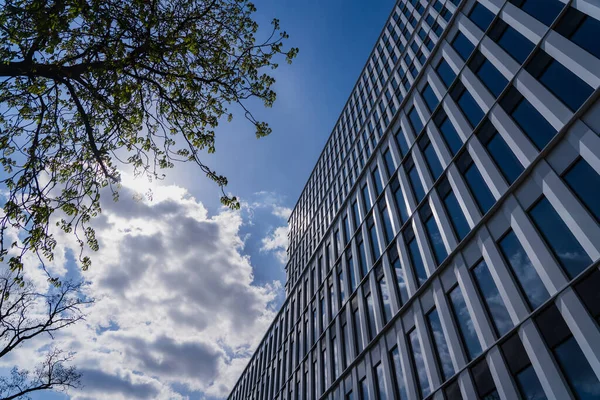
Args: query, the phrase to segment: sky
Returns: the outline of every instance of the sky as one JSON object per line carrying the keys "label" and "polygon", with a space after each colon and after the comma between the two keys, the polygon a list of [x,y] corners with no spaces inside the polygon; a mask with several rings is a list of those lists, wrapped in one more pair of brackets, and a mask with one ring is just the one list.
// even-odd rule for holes
{"label": "sky", "polygon": [[[242,200],[241,211],[232,211],[220,207],[218,187],[191,165],[177,165],[163,181],[150,183],[124,174],[120,200],[115,203],[106,195],[101,214],[94,223],[100,247],[89,270],[82,273],[72,257],[78,246],[71,238],[59,235],[56,259],[49,266],[52,273],[62,276],[78,276],[89,282],[86,291],[97,300],[87,311],[86,320],[61,332],[51,344],[76,353],[73,363],[83,374],[83,388],[63,394],[46,392],[32,397],[36,399],[219,399],[227,397],[284,299],[287,234],[287,220],[395,2],[390,0],[295,0],[256,0],[256,18],[265,33],[272,18],[277,18],[290,37],[287,43],[301,50],[290,67],[283,61],[275,72],[277,99],[273,108],[266,109],[259,104],[252,104],[252,109],[258,119],[267,121],[274,131],[269,137],[256,139],[252,125],[239,115],[216,130],[216,154],[204,156],[203,161],[229,179],[228,191]],[[49,338],[42,338],[26,344],[9,356],[0,359],[0,372],[15,365],[32,369],[47,347]],[[28,276],[41,287],[48,284],[31,259]],[[152,199],[135,199],[150,188],[153,192]]]}

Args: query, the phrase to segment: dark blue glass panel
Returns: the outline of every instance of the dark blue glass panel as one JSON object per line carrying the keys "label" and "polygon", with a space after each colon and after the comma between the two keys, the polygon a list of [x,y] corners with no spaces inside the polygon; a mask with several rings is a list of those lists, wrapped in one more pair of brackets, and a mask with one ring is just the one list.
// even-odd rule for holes
{"label": "dark blue glass panel", "polygon": [[521,9],[535,18],[546,25],[550,26],[559,14],[564,6],[564,4],[557,0],[525,0],[521,6]]}
{"label": "dark blue glass panel", "polygon": [[491,23],[494,18],[494,14],[484,6],[477,2],[469,15],[469,19],[471,19],[481,30],[485,32]]}
{"label": "dark blue glass panel", "polygon": [[395,134],[396,142],[399,148],[400,148],[400,152],[402,157],[406,155],[409,149],[406,139],[402,131],[400,130]]}
{"label": "dark blue glass panel", "polygon": [[398,208],[400,216],[402,222],[406,221],[408,218],[408,214],[405,202],[403,196],[402,190],[399,188],[394,194],[396,204]]}
{"label": "dark blue glass panel", "polygon": [[359,245],[359,250],[360,264],[362,276],[361,278],[364,278],[367,274],[369,267],[368,263],[367,262],[364,244],[365,243],[361,241]]}
{"label": "dark blue glass panel", "polygon": [[416,329],[409,334],[411,352],[414,360],[419,386],[419,390],[421,395],[420,398],[426,397],[431,392],[427,375],[427,370],[425,366],[423,355],[418,337]]}
{"label": "dark blue glass panel", "polygon": [[381,179],[381,177],[377,168],[373,171],[372,175],[374,180],[374,182],[377,196],[381,193],[383,189],[383,185]]}
{"label": "dark blue glass panel", "polygon": [[369,229],[369,233],[371,240],[373,259],[376,260],[379,258],[380,254],[379,244],[378,241],[375,225],[372,225]]}
{"label": "dark blue glass panel", "polygon": [[513,118],[538,149],[539,150],[543,149],[554,136],[556,132],[555,128],[524,98],[511,114]]}
{"label": "dark blue glass panel", "polygon": [[460,242],[470,231],[470,228],[457,199],[454,193],[451,192],[445,197],[444,202],[452,224]]}
{"label": "dark blue glass panel", "polygon": [[474,50],[474,46],[462,32],[459,32],[453,41],[452,46],[457,52],[461,57],[462,59],[466,61]]}
{"label": "dark blue glass panel", "polygon": [[424,283],[427,279],[427,274],[421,257],[416,239],[414,239],[408,244],[410,256],[412,264],[417,276],[418,280],[418,284],[419,286]]}
{"label": "dark blue glass panel", "polygon": [[512,27],[508,26],[500,38],[497,43],[517,61],[522,64],[527,58],[533,49],[535,45],[518,32]]}
{"label": "dark blue glass panel", "polygon": [[409,114],[409,118],[412,126],[416,136],[417,135],[418,135],[423,128],[423,123],[416,109],[416,108],[413,107]]}
{"label": "dark blue glass panel", "polygon": [[520,285],[522,290],[526,297],[531,308],[536,309],[549,298],[549,294],[514,232],[510,231],[499,243],[503,254],[515,275]]}
{"label": "dark blue glass panel", "polygon": [[573,165],[569,171],[565,174],[564,179],[570,187],[587,207],[600,223],[600,176],[584,159],[580,159]]}
{"label": "dark blue glass panel", "polygon": [[439,103],[439,101],[429,84],[427,84],[424,89],[422,93],[423,96],[428,107],[431,112],[436,108]]}
{"label": "dark blue glass panel", "polygon": [[470,123],[471,123],[472,127],[476,127],[484,116],[484,113],[470,93],[466,89],[465,91],[458,100],[458,104]]}
{"label": "dark blue glass panel", "polygon": [[516,380],[523,399],[526,400],[546,400],[547,398],[545,394],[537,376],[532,366],[530,365],[516,375]]}
{"label": "dark blue glass panel", "polygon": [[439,160],[432,145],[430,143],[424,150],[425,156],[431,172],[435,182],[439,176],[440,176],[443,170]]}
{"label": "dark blue glass panel", "polygon": [[485,60],[477,71],[477,75],[494,96],[497,97],[500,95],[508,83],[507,79],[506,79],[490,61]]}
{"label": "dark blue glass panel", "polygon": [[404,272],[403,272],[401,263],[399,258],[396,258],[392,263],[392,267],[394,270],[396,275],[398,288],[400,293],[401,304],[404,304],[409,298]]}
{"label": "dark blue glass panel", "polygon": [[594,89],[570,71],[557,61],[552,61],[547,67],[544,73],[540,76],[539,80],[545,86],[573,111],[576,111],[592,93]]}
{"label": "dark blue glass panel", "polygon": [[572,279],[587,267],[591,262],[591,260],[580,244],[552,206],[548,200],[544,197],[528,212],[531,217],[567,274]]}
{"label": "dark blue glass panel", "polygon": [[484,214],[495,204],[495,200],[483,178],[474,163],[466,171],[464,175],[469,186],[482,213]]}
{"label": "dark blue glass panel", "polygon": [[409,172],[409,176],[411,184],[416,200],[417,204],[418,203],[422,200],[425,195],[425,193],[419,177],[418,174],[416,167],[413,167]]}
{"label": "dark blue glass panel", "polygon": [[501,172],[510,185],[512,184],[523,171],[525,169],[518,160],[510,148],[503,139],[500,134],[496,133],[486,146],[496,164],[499,166]]}
{"label": "dark blue glass panel", "polygon": [[388,179],[392,177],[394,174],[396,169],[394,161],[392,155],[391,150],[387,149],[384,155],[385,163],[388,174]]}
{"label": "dark blue glass panel", "polygon": [[594,400],[599,398],[600,394],[600,383],[597,378],[579,346],[572,336],[569,339],[555,348],[554,353],[560,365],[562,370],[570,385],[573,391],[580,400]]}
{"label": "dark blue glass panel", "polygon": [[431,217],[426,221],[425,225],[428,237],[431,245],[433,249],[435,258],[438,265],[447,257],[447,252],[442,239],[439,229],[435,220],[435,218]]}
{"label": "dark blue glass panel", "polygon": [[381,211],[384,228],[385,236],[386,236],[387,244],[394,238],[394,231],[393,231],[389,213],[386,207]]}
{"label": "dark blue glass panel", "polygon": [[503,301],[490,273],[487,264],[483,261],[473,269],[474,276],[478,286],[491,317],[498,336],[501,337],[509,331],[514,326]]}
{"label": "dark blue glass panel", "polygon": [[396,388],[399,395],[400,400],[408,399],[407,390],[402,371],[402,367],[399,352],[397,346],[391,352],[393,362],[392,367],[396,384]]}
{"label": "dark blue glass panel", "polygon": [[452,363],[446,339],[444,335],[440,319],[437,310],[435,309],[427,315],[430,328],[437,352],[438,359],[442,367],[443,380],[446,380],[452,376],[455,372]]}
{"label": "dark blue glass panel", "polygon": [[455,79],[456,78],[456,74],[452,69],[448,63],[443,59],[440,63],[437,68],[437,71],[440,76],[440,77],[447,87],[451,87],[450,86]]}
{"label": "dark blue glass panel", "polygon": [[369,191],[368,189],[368,185],[364,185],[362,190],[363,196],[363,200],[365,205],[365,209],[368,211],[371,207],[372,205],[370,199]]}
{"label": "dark blue glass panel", "polygon": [[482,349],[475,330],[473,322],[469,313],[463,296],[459,286],[458,286],[450,292],[450,301],[462,338],[467,350],[469,361],[481,354]]}
{"label": "dark blue glass panel", "polygon": [[449,119],[447,117],[439,128],[449,148],[452,155],[455,155],[461,147],[462,147],[463,143],[456,130]]}
{"label": "dark blue glass panel", "polygon": [[600,21],[588,16],[587,16],[583,22],[570,38],[572,41],[598,58],[600,58],[600,47],[598,44],[598,37],[600,37]]}

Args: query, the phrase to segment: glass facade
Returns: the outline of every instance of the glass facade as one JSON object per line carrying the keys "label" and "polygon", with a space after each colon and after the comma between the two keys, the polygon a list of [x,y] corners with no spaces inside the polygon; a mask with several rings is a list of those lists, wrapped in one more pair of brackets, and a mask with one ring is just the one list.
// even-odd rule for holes
{"label": "glass facade", "polygon": [[600,331],[600,261],[600,107],[597,101],[600,82],[600,9],[590,0],[565,2],[558,0],[397,0],[289,219],[289,242],[285,284],[286,298],[231,391],[230,400],[443,399],[600,399],[600,356],[597,350]]}

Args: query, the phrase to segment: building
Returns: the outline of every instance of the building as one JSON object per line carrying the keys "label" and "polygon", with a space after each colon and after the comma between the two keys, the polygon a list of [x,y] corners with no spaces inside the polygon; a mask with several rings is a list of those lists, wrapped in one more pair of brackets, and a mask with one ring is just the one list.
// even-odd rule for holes
{"label": "building", "polygon": [[600,399],[600,95],[600,2],[596,0],[399,0],[393,10],[290,218],[289,262],[287,266],[286,301],[230,395],[229,399],[509,399]]}

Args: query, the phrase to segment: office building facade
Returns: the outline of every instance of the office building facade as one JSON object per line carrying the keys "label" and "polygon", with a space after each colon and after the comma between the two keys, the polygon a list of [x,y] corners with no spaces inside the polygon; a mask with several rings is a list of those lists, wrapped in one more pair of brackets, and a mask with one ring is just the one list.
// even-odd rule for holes
{"label": "office building facade", "polygon": [[402,0],[397,2],[291,215],[285,302],[230,395],[229,399],[386,399],[600,399],[600,63],[600,1],[594,0]]}

